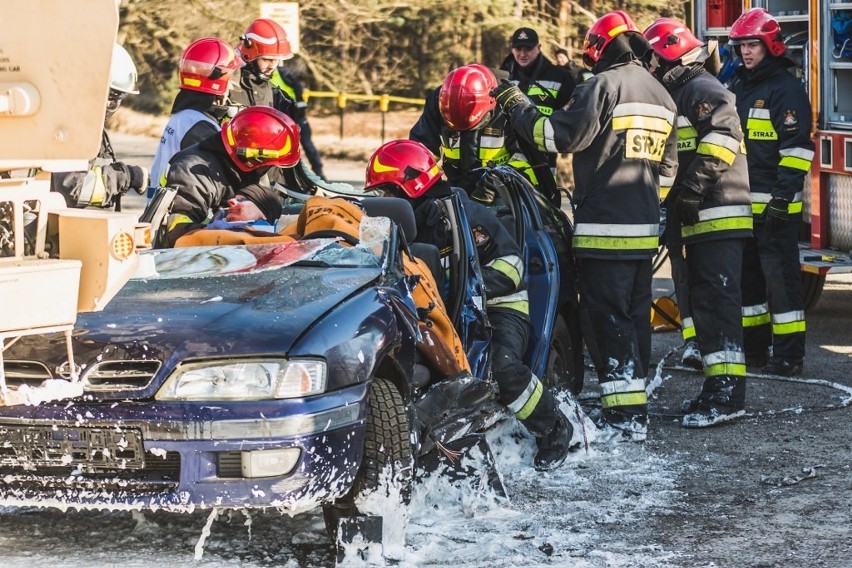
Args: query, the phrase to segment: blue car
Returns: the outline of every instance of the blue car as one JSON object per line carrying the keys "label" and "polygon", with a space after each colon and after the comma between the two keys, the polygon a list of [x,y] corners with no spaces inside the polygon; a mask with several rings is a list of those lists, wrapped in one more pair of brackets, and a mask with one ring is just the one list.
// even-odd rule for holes
{"label": "blue car", "polygon": [[[22,337],[3,353],[8,387],[20,390],[79,372],[83,394],[72,399],[0,408],[0,504],[148,508],[182,511],[192,508],[279,508],[293,513],[322,505],[329,528],[335,535],[341,518],[357,514],[357,497],[377,487],[387,467],[406,485],[421,459],[491,425],[501,411],[489,373],[489,331],[479,266],[461,200],[455,195],[443,201],[457,242],[446,288],[446,305],[465,347],[473,373],[441,378],[425,365],[418,351],[420,316],[410,293],[419,280],[403,271],[402,258],[411,253],[416,229],[409,204],[393,198],[364,198],[370,219],[369,236],[347,245],[332,237],[279,243],[178,248],[143,252],[140,271],[101,312],[80,314],[73,335],[74,362],[68,360],[64,334]],[[582,352],[570,259],[571,226],[564,214],[539,197],[526,179],[507,168],[496,170],[510,189],[502,204],[526,250],[534,334],[528,355],[530,367],[548,383],[578,391],[582,384]]]}

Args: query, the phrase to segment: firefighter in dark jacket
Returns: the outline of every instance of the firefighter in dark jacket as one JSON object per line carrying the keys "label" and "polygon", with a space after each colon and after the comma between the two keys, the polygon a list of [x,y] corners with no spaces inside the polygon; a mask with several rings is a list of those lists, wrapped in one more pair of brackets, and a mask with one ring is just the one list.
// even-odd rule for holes
{"label": "firefighter in dark jacket", "polygon": [[206,37],[193,42],[183,51],[179,64],[179,91],[173,104],[171,116],[165,127],[151,167],[152,186],[148,192],[148,197],[152,198],[158,186],[164,184],[167,165],[174,154],[220,131],[220,123],[227,109],[223,103],[228,91],[230,76],[244,63],[230,46],[218,38]]}
{"label": "firefighter in dark jacket", "polygon": [[685,249],[689,296],[689,312],[693,321],[702,357],[705,377],[701,393],[689,406],[682,423],[687,427],[705,427],[731,419],[744,413],[746,374],[741,315],[741,275],[743,241],[752,235],[752,219],[746,158],[734,96],[703,67],[709,52],[682,22],[662,17],[645,30],[644,35],[654,50],[650,69],[670,93],[677,106],[678,170],[667,200],[669,242]]}
{"label": "firefighter in dark jacket", "polygon": [[273,76],[280,62],[292,58],[293,54],[284,29],[272,19],[260,18],[251,23],[240,38],[236,51],[246,64],[237,74],[237,81],[231,85],[228,97],[229,103],[238,107],[244,107],[257,105],[270,106],[286,114],[295,120],[297,116],[296,102],[271,82]]}
{"label": "firefighter in dark jacket", "polygon": [[[785,57],[786,49],[778,22],[763,8],[753,8],[743,13],[731,27],[730,42],[744,63],[737,73],[739,80],[733,87],[748,154],[748,167],[755,225],[754,238],[746,242],[743,258],[743,321],[746,356],[750,365],[759,366],[766,362],[762,372],[790,376],[801,374],[805,349],[805,322],[798,247],[798,239],[802,216],[802,195],[805,177],[809,171],[814,153],[814,144],[810,136],[811,109],[807,94],[799,81],[787,70],[793,63]],[[773,355],[766,363],[770,345]]]}
{"label": "firefighter in dark jacket", "polygon": [[550,152],[573,152],[576,187],[573,198],[575,225],[572,248],[577,259],[581,313],[585,324],[584,336],[597,371],[601,390],[603,433],[614,440],[644,441],[647,434],[647,402],[645,383],[650,366],[652,257],[656,254],[659,238],[660,209],[659,204],[660,176],[673,177],[677,169],[675,120],[677,107],[661,84],[648,73],[640,60],[652,49],[629,16],[619,10],[603,15],[588,31],[584,46],[584,61],[596,75],[576,88],[566,108],[557,110],[549,117],[542,115],[515,85],[501,84],[493,93],[518,135]]}
{"label": "firefighter in dark jacket", "polygon": [[[500,67],[509,73],[509,80],[520,88],[544,116],[550,116],[555,109],[563,107],[570,99],[575,87],[575,80],[569,69],[555,65],[542,53],[537,32],[534,29],[523,27],[515,30],[510,41],[511,51]],[[547,158],[554,175],[556,171],[556,153],[550,153]]]}
{"label": "firefighter in dark jacket", "polygon": [[[563,463],[569,451],[580,446],[572,443],[573,427],[558,407],[552,392],[539,380],[523,362],[530,336],[529,309],[522,253],[518,244],[495,214],[487,207],[469,199],[464,191],[456,190],[462,200],[475,241],[487,295],[486,308],[492,328],[492,374],[499,386],[499,398],[537,439],[538,451],[533,464],[538,470],[552,470]],[[442,215],[434,200],[450,195],[454,190],[450,183],[442,179],[442,173],[429,149],[420,143],[408,140],[397,140],[384,144],[371,157],[367,168],[365,189],[407,199],[412,203],[417,223],[418,241],[434,244],[445,254],[450,254],[452,248]]]}
{"label": "firefighter in dark jacket", "polygon": [[[62,193],[68,207],[81,208],[92,206],[104,208],[115,206],[116,210],[120,210],[120,198],[131,189],[140,194],[144,193],[148,184],[148,173],[145,168],[118,161],[106,130],[103,130],[101,144],[97,157],[89,163],[89,171],[75,172],[56,172],[51,175],[51,191]],[[136,88],[137,70],[130,56],[122,46],[114,44],[110,69],[109,90],[105,119],[109,119],[119,108],[124,98],[129,94],[138,94]]]}
{"label": "firefighter in dark jacket", "polygon": [[498,83],[490,68],[477,64],[471,64],[453,70],[446,77],[441,87],[431,92],[427,97],[423,113],[409,133],[409,139],[422,143],[436,156],[440,157],[441,165],[450,184],[472,193],[473,198],[489,204],[495,195],[485,187],[475,188],[480,177],[472,175],[472,170],[491,164],[495,165],[508,164],[524,172],[536,186],[537,180],[526,157],[518,148],[514,135],[508,127],[507,119],[502,113],[494,112],[495,102],[490,92]]}
{"label": "firefighter in dark jacket", "polygon": [[261,178],[272,167],[293,167],[300,159],[298,127],[291,118],[269,107],[249,107],[239,112],[223,127],[222,131],[176,154],[169,163],[166,185],[177,190],[166,221],[164,246],[173,247],[178,239],[191,231],[204,228],[222,210],[228,208],[234,198],[245,198],[255,206],[256,215],[243,221],[262,219],[273,225],[281,215],[283,202],[280,194],[262,184]]}

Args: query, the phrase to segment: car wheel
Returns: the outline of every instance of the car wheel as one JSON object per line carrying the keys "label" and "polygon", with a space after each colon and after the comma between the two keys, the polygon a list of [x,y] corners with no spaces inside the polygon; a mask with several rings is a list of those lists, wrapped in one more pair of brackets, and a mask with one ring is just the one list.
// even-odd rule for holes
{"label": "car wheel", "polygon": [[572,309],[568,314],[567,318],[560,313],[555,320],[546,370],[544,379],[547,386],[557,389],[567,389],[575,395],[579,394],[583,387],[584,376],[582,344],[578,309]]}
{"label": "car wheel", "polygon": [[[387,496],[399,495],[399,506],[406,506],[410,500],[411,488],[413,480],[413,460],[408,421],[404,403],[398,390],[389,380],[373,379],[368,400],[363,459],[350,491],[332,504],[323,505],[323,512],[326,528],[332,540],[336,540],[340,519],[362,514],[357,505],[361,498],[385,487]],[[398,485],[392,488],[390,484]]]}

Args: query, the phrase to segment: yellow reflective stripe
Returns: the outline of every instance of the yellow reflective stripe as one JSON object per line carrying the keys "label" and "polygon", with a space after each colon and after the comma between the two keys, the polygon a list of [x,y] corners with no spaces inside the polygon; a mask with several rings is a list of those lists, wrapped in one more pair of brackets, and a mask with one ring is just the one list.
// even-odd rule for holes
{"label": "yellow reflective stripe", "polygon": [[526,94],[529,96],[536,95],[540,96],[541,95],[547,95],[551,96],[555,98],[557,93],[557,90],[544,89],[537,85],[532,85],[529,89]]}
{"label": "yellow reflective stripe", "polygon": [[701,221],[691,226],[682,226],[681,235],[685,237],[700,235],[712,232],[742,230],[753,230],[753,217],[748,217],[739,217]]}
{"label": "yellow reflective stripe", "polygon": [[484,162],[488,161],[503,162],[507,161],[510,156],[507,150],[503,146],[495,148],[480,147],[479,154],[479,158]]}
{"label": "yellow reflective stripe", "polygon": [[456,160],[460,159],[460,148],[453,148],[442,146],[442,152],[443,156],[447,158]]}
{"label": "yellow reflective stripe", "polygon": [[678,151],[691,151],[696,149],[696,143],[698,134],[696,129],[690,125],[691,126],[680,127],[679,125],[677,132],[677,147]]}
{"label": "yellow reflective stripe", "polygon": [[519,420],[523,420],[529,417],[536,407],[543,393],[543,384],[533,375],[532,380],[536,382],[533,390],[528,397],[525,403],[519,410],[515,411],[515,415]]}
{"label": "yellow reflective stripe", "polygon": [[106,188],[103,175],[103,168],[99,166],[94,166],[91,171],[94,172],[95,176],[93,191],[88,203],[92,205],[98,206],[102,205],[106,196]]}
{"label": "yellow reflective stripe", "polygon": [[684,340],[690,339],[696,336],[696,333],[692,317],[684,317],[681,324],[682,328],[682,335]]}
{"label": "yellow reflective stripe", "polygon": [[804,311],[800,310],[796,310],[788,312],[772,315],[772,329],[774,334],[785,335],[804,332],[806,327],[804,317]]}
{"label": "yellow reflective stripe", "polygon": [[527,315],[529,314],[529,301],[516,301],[502,302],[499,298],[487,302],[487,305],[492,308],[511,309]]}
{"label": "yellow reflective stripe", "polygon": [[517,287],[520,282],[523,274],[519,267],[520,261],[519,257],[515,256],[499,257],[486,265],[490,267],[509,278]]}
{"label": "yellow reflective stripe", "polygon": [[794,322],[780,324],[772,323],[772,330],[774,335],[787,335],[797,333],[804,333],[806,330],[806,325],[805,321],[798,321]]}
{"label": "yellow reflective stripe", "polygon": [[748,118],[747,121],[746,127],[748,131],[748,138],[752,140],[777,140],[778,136],[770,119]]}
{"label": "yellow reflective stripe", "polygon": [[706,142],[702,142],[698,144],[697,153],[717,157],[729,165],[732,165],[736,157],[736,154],[730,150],[722,146]]}
{"label": "yellow reflective stripe", "polygon": [[811,166],[811,161],[801,158],[793,156],[785,156],[780,159],[779,166],[786,167],[803,171],[808,172]]}
{"label": "yellow reflective stripe", "polygon": [[168,231],[170,231],[180,224],[193,223],[192,219],[186,215],[182,214],[175,214],[171,222],[168,227]]}
{"label": "yellow reflective stripe", "polygon": [[666,199],[671,190],[671,186],[662,186],[661,184],[659,196],[660,196],[660,201],[662,201]]}
{"label": "yellow reflective stripe", "polygon": [[659,243],[659,236],[647,237],[624,237],[614,236],[610,237],[598,236],[580,236],[576,235],[572,238],[573,248],[590,249],[621,250],[643,250],[650,249],[657,250]]}
{"label": "yellow reflective stripe", "polygon": [[722,362],[724,363],[721,363],[705,366],[704,371],[705,376],[709,377],[725,375],[730,376],[746,376],[746,365],[741,363]]}
{"label": "yellow reflective stripe", "polygon": [[550,153],[558,153],[555,142],[554,131],[549,119],[546,117],[540,117],[535,123],[533,127],[533,139],[539,150],[543,150]]}
{"label": "yellow reflective stripe", "polygon": [[542,105],[541,106],[537,105],[536,106],[536,107],[541,114],[545,116],[549,116],[553,114],[554,109],[550,107]]}
{"label": "yellow reflective stripe", "polygon": [[626,406],[643,405],[647,405],[647,396],[644,390],[640,392],[620,393],[607,394],[601,396],[601,403],[603,408],[609,408]]}
{"label": "yellow reflective stripe", "polygon": [[771,318],[769,313],[762,313],[764,314],[752,315],[743,315],[742,319],[742,323],[744,328],[749,327],[757,327],[763,325],[767,325],[771,322]]}
{"label": "yellow reflective stripe", "polygon": [[650,130],[663,133],[667,135],[671,131],[672,125],[663,118],[633,115],[635,116],[628,116],[614,117],[612,120],[612,130],[643,129]]}
{"label": "yellow reflective stripe", "polygon": [[[788,204],[787,210],[788,214],[797,214],[802,212],[803,208],[803,201],[793,201]],[[763,214],[767,207],[768,203],[760,202],[752,202],[752,213],[759,216]]]}

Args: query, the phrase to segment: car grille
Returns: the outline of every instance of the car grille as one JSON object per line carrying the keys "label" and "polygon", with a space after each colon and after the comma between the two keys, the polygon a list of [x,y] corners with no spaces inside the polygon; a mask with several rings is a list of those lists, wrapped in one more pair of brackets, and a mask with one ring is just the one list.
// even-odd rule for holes
{"label": "car grille", "polygon": [[159,369],[161,365],[160,361],[152,360],[131,360],[127,361],[105,361],[95,364],[84,376],[86,391],[110,391],[143,389],[148,386]]}
{"label": "car grille", "polygon": [[141,432],[134,429],[126,429],[56,426],[34,426],[0,425],[0,486],[5,490],[23,491],[28,494],[49,494],[57,490],[79,490],[110,491],[116,494],[149,495],[162,494],[173,490],[178,486],[181,469],[180,453],[175,452],[147,452],[143,450]]}
{"label": "car grille", "polygon": [[[161,366],[161,362],[156,360],[123,360],[119,361],[102,361],[95,364],[83,374],[84,385],[85,391],[110,392],[117,391],[140,390],[145,389],[151,382]],[[69,379],[67,365],[54,374],[47,366],[40,362],[24,360],[6,360],[4,364],[7,386],[14,389],[24,385],[35,388],[44,381],[59,376]]]}

